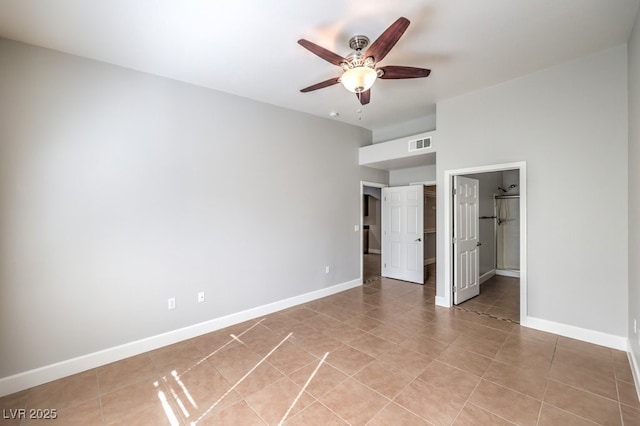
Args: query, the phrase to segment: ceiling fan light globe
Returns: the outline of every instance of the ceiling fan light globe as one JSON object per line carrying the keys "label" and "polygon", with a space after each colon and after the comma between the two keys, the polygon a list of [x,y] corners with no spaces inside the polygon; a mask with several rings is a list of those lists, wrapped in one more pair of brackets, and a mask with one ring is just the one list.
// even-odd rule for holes
{"label": "ceiling fan light globe", "polygon": [[340,79],[340,81],[346,89],[354,93],[361,93],[370,89],[376,81],[377,73],[373,68],[363,66],[359,66],[348,70],[344,72]]}

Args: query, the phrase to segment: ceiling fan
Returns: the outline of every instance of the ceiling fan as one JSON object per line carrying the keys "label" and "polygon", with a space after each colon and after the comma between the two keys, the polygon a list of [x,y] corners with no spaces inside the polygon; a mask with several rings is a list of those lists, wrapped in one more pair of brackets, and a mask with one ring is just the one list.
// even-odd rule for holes
{"label": "ceiling fan", "polygon": [[370,41],[366,36],[360,35],[353,36],[349,41],[349,45],[353,51],[348,56],[343,57],[305,39],[297,40],[299,44],[323,59],[342,68],[344,73],[340,76],[300,89],[304,93],[327,87],[341,82],[347,90],[355,93],[362,105],[369,104],[371,96],[371,88],[377,78],[386,79],[402,79],[426,77],[432,72],[428,69],[404,66],[395,66],[391,65],[376,68],[376,64],[382,61],[399,40],[409,26],[410,22],[407,18],[401,17],[390,26],[369,46]]}

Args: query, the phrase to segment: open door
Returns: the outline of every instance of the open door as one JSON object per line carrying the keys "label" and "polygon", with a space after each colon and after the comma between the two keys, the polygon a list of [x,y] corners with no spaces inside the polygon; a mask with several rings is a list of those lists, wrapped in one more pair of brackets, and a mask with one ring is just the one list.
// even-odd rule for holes
{"label": "open door", "polygon": [[423,197],[424,189],[423,185],[413,185],[409,186],[382,188],[382,276],[418,283],[424,285],[423,232]]}
{"label": "open door", "polygon": [[454,249],[453,263],[454,275],[454,304],[459,304],[479,294],[479,222],[478,196],[479,192],[479,180],[454,175],[453,219],[454,227],[453,245]]}

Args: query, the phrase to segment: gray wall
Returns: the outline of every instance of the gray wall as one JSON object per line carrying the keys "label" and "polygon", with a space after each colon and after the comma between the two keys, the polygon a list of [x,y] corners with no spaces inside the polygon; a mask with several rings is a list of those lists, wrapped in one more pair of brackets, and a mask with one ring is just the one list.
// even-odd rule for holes
{"label": "gray wall", "polygon": [[360,166],[360,179],[367,182],[377,183],[384,184],[389,184],[389,172],[384,170],[377,169],[365,166]]}
{"label": "gray wall", "polygon": [[[7,376],[359,278],[360,234],[353,231],[360,220],[360,181],[363,171],[358,165],[358,147],[371,141],[370,131],[193,86],[47,50],[0,39],[0,275],[0,377]],[[167,297],[177,299],[177,310],[167,311]],[[196,304],[196,292],[206,291],[206,303]],[[331,272],[325,275],[325,265],[331,265]]]}
{"label": "gray wall", "polygon": [[638,335],[634,334],[633,319],[640,321],[640,262],[637,262],[640,258],[640,12],[636,18],[635,26],[628,45],[628,73],[629,95],[629,146],[628,159],[629,171],[628,186],[629,208],[628,212],[629,268],[629,292],[628,296],[630,325],[629,329],[630,345],[636,360],[640,359],[640,347],[638,343]]}
{"label": "gray wall", "polygon": [[[439,142],[437,155],[438,185],[442,184],[446,170],[522,161],[527,161],[528,263],[528,312],[530,316],[619,336],[627,336],[627,286],[628,282],[627,201],[627,49],[624,45],[488,88],[438,103],[437,125]],[[444,289],[443,274],[438,274],[437,291],[442,296]],[[444,233],[438,232],[438,249],[444,249]],[[438,218],[443,219],[443,202],[439,200]],[[443,271],[443,262],[439,256],[438,268]]]}
{"label": "gray wall", "polygon": [[415,135],[421,133],[432,131],[436,129],[436,113],[432,114],[427,114],[421,117],[400,123],[398,123],[385,127],[375,129],[372,134],[373,142],[374,143],[384,142],[403,137]]}
{"label": "gray wall", "polygon": [[403,169],[393,170],[389,172],[389,182],[390,186],[401,186],[408,185],[415,182],[436,182],[436,165],[428,165],[426,166],[422,166]]}

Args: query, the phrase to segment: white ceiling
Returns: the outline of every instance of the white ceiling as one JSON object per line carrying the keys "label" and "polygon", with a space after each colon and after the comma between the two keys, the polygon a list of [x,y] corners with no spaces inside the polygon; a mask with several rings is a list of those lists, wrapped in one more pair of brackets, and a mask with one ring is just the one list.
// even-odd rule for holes
{"label": "white ceiling", "polygon": [[[375,130],[434,113],[437,101],[523,75],[626,42],[631,31],[640,0],[367,0],[332,0],[312,1],[284,0],[1,0],[0,5],[0,36],[195,84],[280,106],[325,117],[332,111],[340,113],[338,120]],[[349,53],[347,42],[352,35],[363,34],[373,40],[401,15],[412,21],[408,30],[380,65],[406,65],[433,69],[430,78],[414,80],[380,80],[373,86],[371,104],[361,107],[354,95],[339,85],[304,94],[299,89],[339,75],[340,69],[317,57],[296,43],[299,38],[305,38],[344,56]]]}

